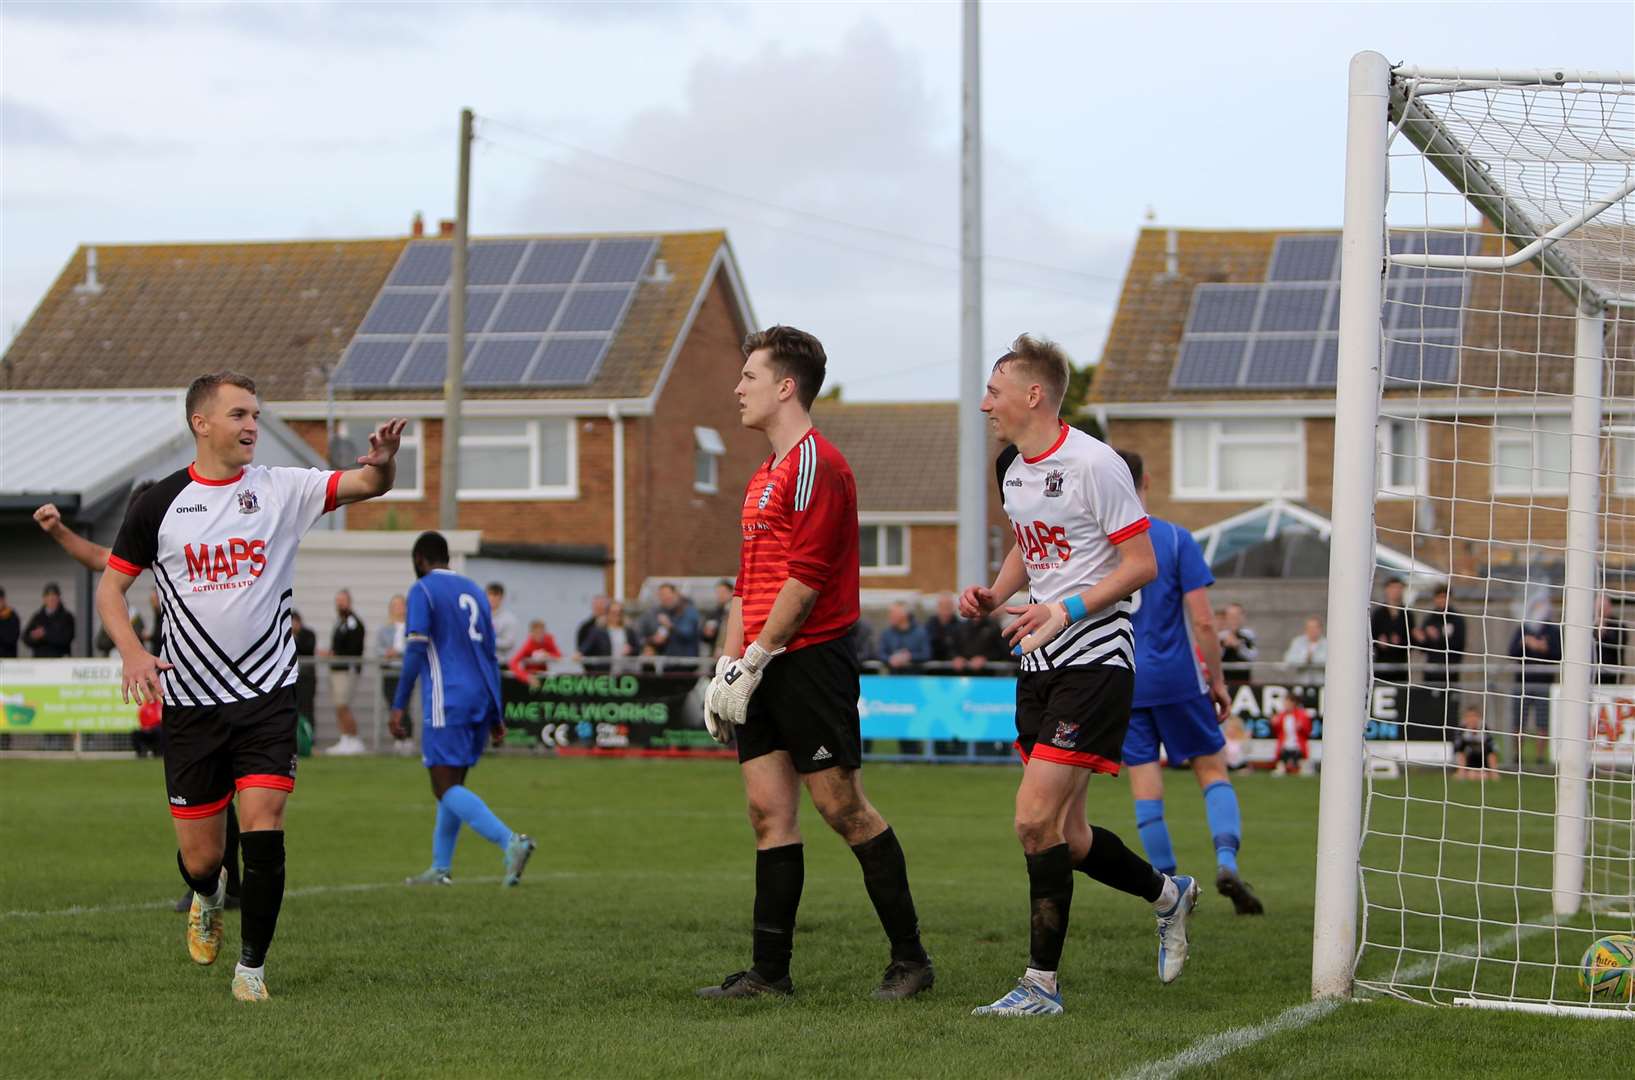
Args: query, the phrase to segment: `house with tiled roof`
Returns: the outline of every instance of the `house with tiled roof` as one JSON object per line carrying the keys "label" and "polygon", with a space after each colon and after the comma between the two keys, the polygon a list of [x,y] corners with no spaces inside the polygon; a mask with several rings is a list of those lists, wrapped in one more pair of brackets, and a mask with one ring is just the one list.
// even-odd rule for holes
{"label": "house with tiled roof", "polygon": [[[603,592],[633,595],[648,578],[732,574],[738,553],[739,477],[749,475],[763,452],[762,436],[740,428],[733,390],[741,363],[740,342],[755,323],[730,245],[722,231],[474,238],[470,247],[459,529],[480,532],[484,551],[496,558],[597,567]],[[348,528],[415,530],[437,526],[452,241],[444,234],[378,240],[90,246],[77,250],[0,362],[0,390],[40,391],[178,388],[201,372],[233,367],[256,378],[264,407],[333,463],[349,464],[381,418],[410,417],[394,493],[348,510]]]}
{"label": "house with tiled roof", "polygon": [[[1335,487],[1349,478],[1333,476],[1340,232],[1145,228],[1138,237],[1088,405],[1114,444],[1141,453],[1153,478],[1150,510],[1196,531],[1280,500],[1328,515]],[[1382,364],[1385,402],[1378,437],[1380,498],[1375,508],[1380,540],[1413,562],[1456,574],[1558,555],[1564,540],[1575,319],[1574,302],[1531,264],[1502,274],[1393,267],[1386,280]],[[1502,241],[1489,228],[1392,233],[1392,250],[1438,254],[1499,255]],[[1607,438],[1603,504],[1612,520],[1635,513],[1635,441],[1613,433]],[[1635,389],[1630,327],[1609,314],[1606,339],[1608,407],[1628,409]],[[1277,576],[1276,559],[1249,576]]]}

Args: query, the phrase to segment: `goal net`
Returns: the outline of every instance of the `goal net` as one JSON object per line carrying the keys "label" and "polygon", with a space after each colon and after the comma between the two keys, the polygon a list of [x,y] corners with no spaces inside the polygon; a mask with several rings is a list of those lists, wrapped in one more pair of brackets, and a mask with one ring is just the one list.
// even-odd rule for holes
{"label": "goal net", "polygon": [[[1604,935],[1635,933],[1635,628],[1635,541],[1635,75],[1560,71],[1441,71],[1396,67],[1368,52],[1353,60],[1337,388],[1335,526],[1333,553],[1314,992],[1635,1019],[1635,1003],[1589,992],[1578,978],[1584,950]],[[1374,558],[1374,538],[1440,573],[1395,584]],[[1401,741],[1377,738],[1386,718],[1397,724]]]}

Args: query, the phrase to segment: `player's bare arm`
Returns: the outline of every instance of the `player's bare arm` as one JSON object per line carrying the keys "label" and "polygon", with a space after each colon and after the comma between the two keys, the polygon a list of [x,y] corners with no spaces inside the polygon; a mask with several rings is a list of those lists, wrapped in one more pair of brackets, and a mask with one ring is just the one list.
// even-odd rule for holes
{"label": "player's bare arm", "polygon": [[1003,602],[1027,584],[1027,572],[1019,546],[1014,543],[1003,563],[991,587],[985,588],[979,585],[968,586],[961,594],[959,602],[959,614],[967,619],[983,617],[999,607]]}
{"label": "player's bare arm", "polygon": [[785,582],[777,596],[760,635],[755,643],[769,655],[778,652],[794,638],[811,612],[819,597],[819,591],[794,578],[790,578]]}
{"label": "player's bare arm", "polygon": [[1222,722],[1230,715],[1231,698],[1224,679],[1220,643],[1216,632],[1207,588],[1199,588],[1186,593],[1184,601],[1194,633],[1193,638],[1204,659],[1210,681],[1210,695]]}
{"label": "player's bare arm", "polygon": [[1156,577],[1157,565],[1149,534],[1143,530],[1118,544],[1119,564],[1106,578],[1079,593],[1054,603],[1008,606],[1005,611],[1018,617],[1005,631],[1006,640],[1026,653],[1043,646],[1068,625],[1088,612],[1100,611],[1131,595]]}
{"label": "player's bare arm", "polygon": [[60,512],[53,503],[46,503],[37,509],[32,516],[45,533],[53,539],[71,557],[91,572],[101,572],[107,565],[109,548],[85,539],[63,523]]}
{"label": "player's bare arm", "polygon": [[136,579],[115,569],[103,574],[96,592],[96,609],[102,624],[120,655],[122,662],[122,698],[127,703],[134,701],[139,704],[162,699],[159,673],[173,667],[145,650],[129,619],[126,594]]}
{"label": "player's bare arm", "polygon": [[336,490],[336,505],[345,505],[380,496],[391,490],[395,480],[395,458],[400,447],[402,434],[408,422],[406,418],[394,418],[378,426],[369,436],[370,450],[357,459],[360,468],[343,472]]}
{"label": "player's bare arm", "polygon": [[722,653],[724,658],[734,659],[741,655],[744,647],[744,626],[742,606],[742,598],[735,595],[730,603],[722,637]]}

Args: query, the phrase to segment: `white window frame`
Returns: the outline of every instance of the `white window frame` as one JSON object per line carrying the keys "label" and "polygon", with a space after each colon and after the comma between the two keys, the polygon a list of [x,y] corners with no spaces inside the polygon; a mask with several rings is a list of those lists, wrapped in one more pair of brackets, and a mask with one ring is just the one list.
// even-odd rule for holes
{"label": "white window frame", "polygon": [[[720,435],[714,428],[697,426],[694,429],[694,491],[703,494],[716,494],[719,490],[719,466],[721,457],[725,455],[725,447]],[[698,476],[699,467],[706,459],[708,463],[708,481],[701,481]]]}
{"label": "white window frame", "polygon": [[[1540,475],[1539,436],[1545,432],[1563,437],[1566,441],[1570,462],[1571,446],[1570,416],[1563,414],[1535,414],[1521,417],[1495,416],[1492,428],[1491,459],[1491,491],[1493,495],[1544,496],[1565,496],[1568,492],[1568,475],[1554,472],[1543,473],[1543,482],[1538,482]],[[1514,445],[1523,443],[1527,445],[1530,455],[1529,481],[1524,484],[1509,484],[1500,480],[1505,468],[1500,461],[1500,447],[1505,444]],[[1531,427],[1523,430],[1518,423],[1525,419]],[[1549,429],[1539,427],[1540,421],[1550,421]]]}
{"label": "white window frame", "polygon": [[[905,575],[910,573],[912,529],[908,523],[894,520],[860,520],[859,529],[860,574],[870,576],[888,576]],[[886,549],[885,529],[899,529],[902,535],[902,564],[870,566],[862,562],[861,534],[863,529],[871,527],[877,529],[876,557],[883,557]]]}
{"label": "white window frame", "polygon": [[[421,424],[420,420],[410,420],[403,432],[400,443],[400,451],[405,448],[414,450],[417,463],[415,483],[412,487],[401,483],[402,474],[399,470],[393,489],[378,498],[385,501],[416,501],[424,498],[426,464]],[[335,437],[340,438],[349,438],[352,422],[341,420],[335,423]],[[359,449],[361,453],[367,448],[367,438]],[[350,467],[347,463],[340,463],[340,468]],[[372,425],[366,430],[373,431]]]}
{"label": "white window frame", "polygon": [[[1378,497],[1382,499],[1408,499],[1417,498],[1428,493],[1427,425],[1419,419],[1382,417],[1376,430],[1378,485]],[[1412,426],[1415,436],[1414,475],[1410,486],[1393,485],[1390,480],[1393,460],[1391,430],[1395,425]]]}
{"label": "white window frame", "polygon": [[[485,416],[480,418],[463,418],[468,422],[522,422],[525,426],[523,434],[502,436],[467,435],[462,424],[461,446],[516,447],[520,453],[525,446],[529,462],[530,487],[521,489],[459,489],[457,497],[462,502],[518,501],[570,501],[578,498],[578,423],[575,417],[551,417],[541,418]],[[539,480],[540,425],[545,423],[564,424],[568,435],[566,442],[567,460],[566,467],[567,483],[562,485],[543,485]]]}
{"label": "white window frame", "polygon": [[[1277,417],[1236,418],[1232,417],[1206,417],[1194,419],[1175,419],[1171,424],[1172,442],[1171,494],[1178,501],[1263,501],[1277,498],[1303,499],[1306,493],[1307,473],[1306,423],[1304,418],[1288,418],[1289,434],[1285,436],[1240,436],[1223,434],[1222,425],[1240,419],[1252,419],[1268,423],[1284,420]],[[1297,468],[1296,481],[1291,489],[1266,488],[1223,491],[1220,487],[1220,449],[1234,443],[1269,443],[1286,444],[1293,449]],[[1183,478],[1183,424],[1208,424],[1208,444],[1207,481],[1203,487],[1186,488]]]}
{"label": "white window frame", "polygon": [[1613,423],[1611,436],[1613,472],[1612,491],[1618,495],[1635,495],[1635,427],[1627,418],[1622,421]]}

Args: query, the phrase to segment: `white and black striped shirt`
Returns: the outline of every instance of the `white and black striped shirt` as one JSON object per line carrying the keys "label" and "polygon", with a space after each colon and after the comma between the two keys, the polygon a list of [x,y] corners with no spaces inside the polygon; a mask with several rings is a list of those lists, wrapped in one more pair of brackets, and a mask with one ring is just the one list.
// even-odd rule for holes
{"label": "white and black striped shirt", "polygon": [[192,706],[222,705],[255,699],[295,682],[297,673],[290,621],[294,560],[299,541],[324,513],[335,508],[340,472],[314,469],[251,467],[229,480],[202,479],[190,466],[158,482],[130,508],[109,557],[108,569],[134,577],[150,567],[161,599],[165,632],[159,657],[173,666],[161,675],[165,704]]}
{"label": "white and black striped shirt", "polygon": [[[1031,602],[1052,603],[1082,592],[1106,578],[1119,564],[1118,544],[1150,528],[1127,465],[1117,453],[1100,440],[1063,424],[1055,444],[1035,458],[1025,458],[1012,446],[1000,456],[995,466],[1001,497],[1027,570]],[[1134,669],[1134,643],[1130,617],[1134,607],[1126,597],[1068,627],[1054,641],[1019,660],[1023,671],[1044,671],[1066,666],[1105,665]]]}

